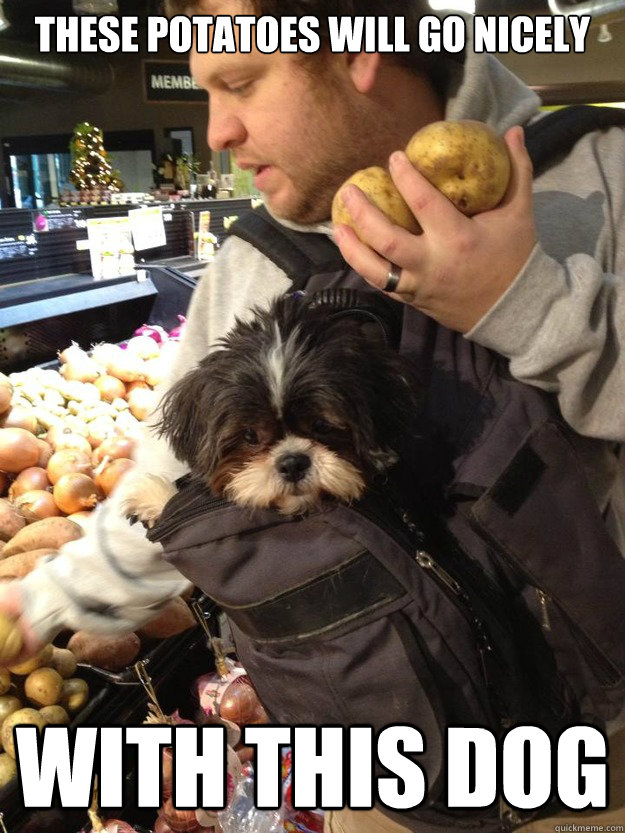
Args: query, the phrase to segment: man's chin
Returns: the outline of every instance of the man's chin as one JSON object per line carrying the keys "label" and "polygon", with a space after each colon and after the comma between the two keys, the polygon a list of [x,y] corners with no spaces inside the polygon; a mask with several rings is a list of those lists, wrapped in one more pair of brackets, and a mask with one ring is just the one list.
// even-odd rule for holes
{"label": "man's chin", "polygon": [[331,213],[331,205],[324,206],[321,202],[315,204],[295,199],[280,199],[279,195],[262,194],[266,206],[271,214],[278,219],[301,225],[311,225],[328,220]]}

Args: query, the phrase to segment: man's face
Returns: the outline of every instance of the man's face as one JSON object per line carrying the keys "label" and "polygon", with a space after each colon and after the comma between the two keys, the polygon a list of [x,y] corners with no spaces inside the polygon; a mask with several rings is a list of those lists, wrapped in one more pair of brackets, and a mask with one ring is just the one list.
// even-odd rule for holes
{"label": "man's face", "polygon": [[[371,163],[374,138],[365,126],[372,123],[371,104],[354,90],[344,55],[308,55],[247,53],[192,53],[191,69],[197,83],[209,92],[208,143],[213,151],[231,150],[239,167],[253,170],[255,185],[262,193],[271,211],[280,217],[304,224],[329,218],[332,197],[342,182],[357,169]],[[248,14],[252,11],[243,0],[206,0],[199,11],[212,14]]]}

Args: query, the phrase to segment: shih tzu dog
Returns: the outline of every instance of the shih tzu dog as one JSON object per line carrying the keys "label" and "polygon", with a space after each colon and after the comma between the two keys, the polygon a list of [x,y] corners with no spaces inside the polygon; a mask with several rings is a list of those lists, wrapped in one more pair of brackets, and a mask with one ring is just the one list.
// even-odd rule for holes
{"label": "shih tzu dog", "polygon": [[[309,297],[300,293],[281,297],[267,310],[256,309],[250,321],[239,321],[217,347],[168,391],[162,402],[160,433],[168,439],[174,452],[214,493],[244,507],[271,508],[288,515],[299,515],[319,507],[324,500],[355,501],[375,481],[383,480],[414,444],[418,400],[408,363],[397,351],[401,321],[400,305],[372,293],[359,293],[352,290],[328,290]],[[127,499],[127,513],[137,515],[145,522],[153,524],[170,492],[156,488]]]}

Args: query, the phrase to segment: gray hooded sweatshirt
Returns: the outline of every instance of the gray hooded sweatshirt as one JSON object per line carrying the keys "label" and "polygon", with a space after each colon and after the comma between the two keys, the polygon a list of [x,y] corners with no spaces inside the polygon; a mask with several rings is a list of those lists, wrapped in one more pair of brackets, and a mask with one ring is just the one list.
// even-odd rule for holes
{"label": "gray hooded sweatshirt", "polygon": [[[579,434],[578,447],[596,497],[620,546],[625,552],[625,456],[619,456],[625,436],[625,131],[617,128],[583,137],[568,155],[536,179],[534,203],[539,242],[510,288],[465,337],[507,356],[514,377],[557,395],[562,415]],[[130,526],[119,510],[119,499],[112,497],[99,506],[86,536],[63,547],[58,556],[40,566],[20,583],[25,616],[42,639],[49,639],[63,627],[109,632],[133,631],[169,599],[186,589],[187,581],[162,558],[161,546],[147,542],[141,525]],[[252,306],[265,306],[290,288],[286,275],[250,245],[235,237],[227,240],[197,286],[190,305],[186,334],[169,378],[174,381],[198,363],[238,317],[246,319]],[[468,55],[464,70],[451,80],[445,116],[450,119],[470,118],[484,121],[501,133],[513,125],[526,123],[538,115],[539,99],[490,55]],[[137,455],[138,469],[175,478],[185,473],[185,466],[176,460],[167,444],[148,429]],[[331,233],[330,223],[303,230]]]}

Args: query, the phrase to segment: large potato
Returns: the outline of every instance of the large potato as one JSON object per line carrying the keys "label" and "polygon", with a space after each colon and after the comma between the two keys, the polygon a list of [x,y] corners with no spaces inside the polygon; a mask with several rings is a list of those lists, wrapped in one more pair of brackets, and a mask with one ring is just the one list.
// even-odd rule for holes
{"label": "large potato", "polygon": [[29,674],[24,683],[24,692],[28,701],[38,708],[57,704],[61,695],[63,684],[63,679],[57,671],[49,667],[42,667],[35,670]]}
{"label": "large potato", "polygon": [[47,666],[51,659],[53,654],[53,648],[52,644],[47,644],[35,655],[21,663],[9,666],[8,670],[12,673],[19,676],[27,676],[33,671],[43,666]]}
{"label": "large potato", "polygon": [[74,655],[79,663],[84,663],[112,671],[120,671],[129,665],[138,655],[140,648],[140,638],[134,633],[112,636],[90,634],[79,630],[71,636],[67,646]]}
{"label": "large potato", "polygon": [[4,787],[14,779],[17,775],[17,770],[15,762],[12,757],[5,753],[0,754],[0,788]]}
{"label": "large potato", "polygon": [[373,204],[381,211],[394,223],[414,233],[419,232],[419,226],[413,214],[397,189],[390,176],[383,168],[375,166],[357,171],[343,184],[333,199],[332,210],[332,220],[334,224],[344,223],[355,229],[354,222],[345,206],[341,197],[341,189],[350,183],[359,187]]}
{"label": "large potato", "polygon": [[0,725],[9,715],[22,708],[23,704],[17,696],[8,694],[0,696]]}
{"label": "large potato", "polygon": [[44,717],[36,710],[31,708],[23,708],[14,712],[6,718],[2,725],[1,733],[2,743],[7,754],[15,759],[15,752],[13,732],[14,727],[20,725],[35,725],[40,731],[46,726]]}
{"label": "large potato", "polygon": [[456,121],[439,121],[428,124],[413,136],[406,147],[406,153],[412,164],[463,213],[469,216],[489,210],[497,206],[506,192],[510,175],[510,158],[505,141],[487,125],[479,121],[460,120]]}
{"label": "large potato", "polygon": [[178,597],[169,602],[157,615],[142,626],[138,632],[141,637],[161,639],[171,637],[197,625],[196,621],[189,607],[182,598]]}

